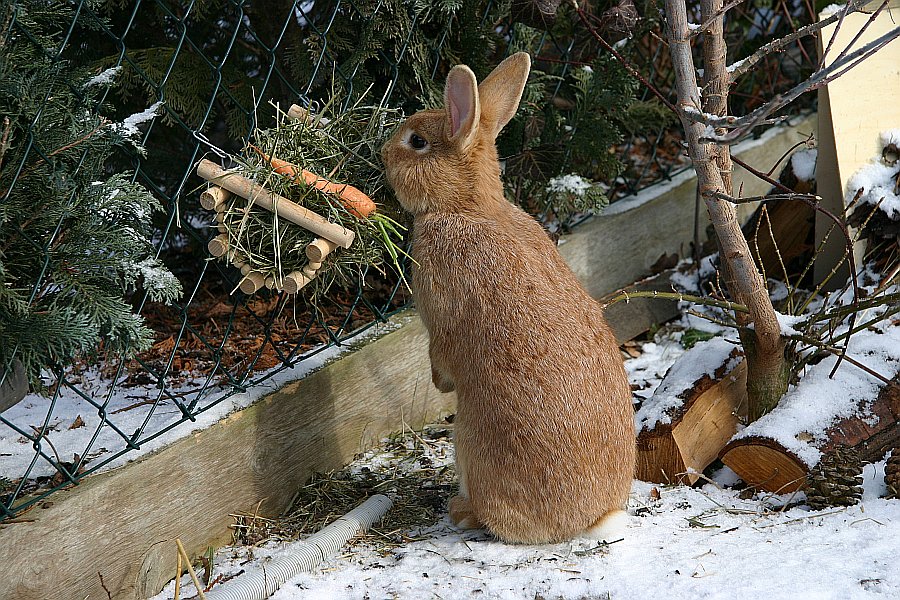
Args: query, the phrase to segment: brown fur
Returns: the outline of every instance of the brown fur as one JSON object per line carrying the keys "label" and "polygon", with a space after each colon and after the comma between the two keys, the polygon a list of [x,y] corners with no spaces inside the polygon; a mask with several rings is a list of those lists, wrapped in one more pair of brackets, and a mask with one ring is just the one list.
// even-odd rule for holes
{"label": "brown fur", "polygon": [[[485,526],[505,541],[529,543],[555,542],[577,536],[601,521],[610,512],[624,508],[634,471],[635,449],[630,389],[617,345],[597,303],[584,290],[539,224],[504,198],[494,137],[515,113],[531,62],[522,52],[507,59],[474,91],[474,107],[465,105],[454,114],[463,116],[455,124],[450,109],[425,111],[412,116],[384,146],[383,155],[389,180],[403,206],[414,214],[413,259],[413,291],[419,313],[428,329],[434,384],[442,391],[456,390],[458,398],[455,441],[461,489],[450,505],[451,519],[465,527]],[[458,99],[476,80],[466,66],[452,69],[445,98]],[[411,132],[428,141],[426,149],[413,150]],[[468,129],[463,117],[473,113],[479,118]]]}

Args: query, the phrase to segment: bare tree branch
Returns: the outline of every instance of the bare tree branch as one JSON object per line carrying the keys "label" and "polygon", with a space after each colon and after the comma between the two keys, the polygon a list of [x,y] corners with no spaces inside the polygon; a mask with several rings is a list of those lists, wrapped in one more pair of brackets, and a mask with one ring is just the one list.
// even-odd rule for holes
{"label": "bare tree branch", "polygon": [[716,128],[729,128],[734,130],[724,136],[705,136],[704,140],[718,143],[731,144],[748,133],[754,128],[767,122],[768,116],[772,113],[788,104],[804,93],[819,89],[839,77],[900,36],[900,25],[853,52],[843,55],[828,66],[819,70],[803,82],[742,117],[710,115],[685,107],[684,113],[689,118],[703,124]]}
{"label": "bare tree branch", "polygon": [[751,55],[727,67],[733,80],[745,74],[752,69],[764,58],[770,54],[781,50],[802,37],[814,34],[820,30],[842,19],[848,14],[860,11],[870,0],[850,0],[842,11],[835,13],[820,21],[803,27],[792,33],[764,45]]}
{"label": "bare tree branch", "polygon": [[715,21],[723,17],[726,12],[746,1],[747,0],[733,0],[718,10],[710,16],[705,18],[706,19],[700,27],[691,32],[692,37],[700,35],[708,31]]}

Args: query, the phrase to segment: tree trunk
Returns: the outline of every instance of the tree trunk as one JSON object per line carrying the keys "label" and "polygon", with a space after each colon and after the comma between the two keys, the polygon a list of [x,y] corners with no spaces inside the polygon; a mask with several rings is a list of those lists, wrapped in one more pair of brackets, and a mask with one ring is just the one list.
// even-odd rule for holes
{"label": "tree trunk", "polygon": [[707,126],[691,119],[685,109],[722,115],[726,112],[729,77],[726,69],[722,17],[712,18],[722,7],[722,0],[702,0],[703,21],[709,25],[704,33],[705,85],[701,102],[690,45],[690,37],[685,0],[666,0],[667,35],[676,76],[677,105],[685,133],[689,153],[698,177],[699,192],[704,199],[717,236],[727,289],[734,299],[748,307],[753,329],[742,328],[741,341],[753,349],[745,348],[748,362],[748,412],[752,420],[772,409],[787,389],[787,370],[780,327],[764,281],[754,262],[747,242],[740,229],[734,204],[709,196],[713,191],[732,196],[731,181],[731,161],[727,146],[701,141]]}

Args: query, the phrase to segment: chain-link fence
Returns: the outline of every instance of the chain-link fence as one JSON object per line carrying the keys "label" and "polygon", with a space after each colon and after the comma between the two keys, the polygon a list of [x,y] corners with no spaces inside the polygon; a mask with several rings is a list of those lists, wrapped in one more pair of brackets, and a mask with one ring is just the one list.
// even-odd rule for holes
{"label": "chain-link fence", "polygon": [[[180,4],[160,0],[64,2],[73,16],[57,30],[58,45],[47,46],[13,10],[4,26],[6,34],[30,38],[53,62],[86,64],[99,73],[115,68],[98,101],[107,119],[120,121],[161,101],[159,113],[141,127],[141,147],[121,146],[110,168],[127,169],[163,203],[164,213],[153,222],[158,254],[184,286],[184,297],[170,305],[151,301],[144,295],[131,301],[157,336],[151,348],[131,359],[101,358],[46,372],[48,387],[0,413],[0,519],[13,518],[51,493],[96,472],[122,463],[250,402],[267,381],[273,385],[321,363],[348,339],[406,306],[410,298],[400,282],[376,272],[364,272],[356,289],[335,290],[313,308],[297,297],[271,293],[247,297],[236,290],[240,272],[209,257],[205,245],[213,234],[212,220],[197,208],[196,161],[238,151],[256,127],[268,127],[278,105],[325,103],[336,94],[348,101],[365,88],[410,112],[439,99],[443,76],[454,62],[470,63],[480,76],[511,49],[528,49],[547,78],[545,106],[567,109],[566,77],[604,56],[575,16],[562,8],[551,30],[522,28],[508,4],[489,1],[320,0],[255,2],[236,0],[196,0]],[[672,120],[648,129],[623,125],[613,151],[623,165],[603,183],[611,200],[631,194],[686,167],[678,132]],[[593,6],[601,34],[631,40],[620,44],[636,67],[662,90],[669,90],[671,73],[654,3],[636,7],[630,1]],[[795,26],[807,12],[780,2],[775,9],[747,7],[729,17],[731,48],[740,57],[761,40]],[[800,46],[763,68],[736,91],[746,109],[792,82],[808,67],[808,56]],[[46,252],[58,231],[49,231],[45,239],[33,240],[34,252]],[[630,6],[643,26],[615,17]],[[22,164],[42,148],[31,139]],[[572,148],[561,147],[553,160],[567,160]],[[650,100],[647,90],[633,89],[636,100]],[[37,290],[44,273],[35,273]]]}

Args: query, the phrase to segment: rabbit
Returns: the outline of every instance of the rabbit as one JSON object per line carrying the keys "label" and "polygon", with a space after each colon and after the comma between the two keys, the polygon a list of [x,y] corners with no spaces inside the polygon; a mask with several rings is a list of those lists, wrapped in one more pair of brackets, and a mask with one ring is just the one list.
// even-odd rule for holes
{"label": "rabbit", "polygon": [[386,177],[402,207],[413,214],[412,252],[412,296],[428,332],[433,384],[442,392],[457,391],[454,441],[460,493],[449,504],[451,522],[462,528],[486,528],[504,542],[533,544],[557,542],[583,536],[599,538],[627,521],[625,507],[635,468],[635,435],[630,388],[618,346],[599,306],[583,288],[542,227],[533,218],[504,198],[495,139],[516,113],[530,69],[530,56],[522,51],[507,58],[479,85],[473,72],[463,64],[453,67],[446,80],[444,109],[423,111],[409,117],[381,148]]}

